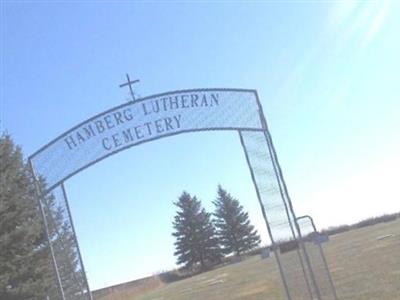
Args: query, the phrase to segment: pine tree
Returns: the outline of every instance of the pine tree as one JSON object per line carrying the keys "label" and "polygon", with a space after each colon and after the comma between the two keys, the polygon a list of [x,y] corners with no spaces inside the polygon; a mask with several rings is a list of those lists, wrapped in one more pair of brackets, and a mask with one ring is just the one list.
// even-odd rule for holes
{"label": "pine tree", "polygon": [[173,224],[175,231],[173,235],[176,239],[175,245],[176,249],[174,255],[177,256],[177,262],[179,265],[184,264],[186,268],[195,269],[198,265],[203,270],[220,261],[221,254],[216,236],[214,227],[211,221],[211,215],[204,210],[201,206],[201,202],[194,196],[193,198],[188,192],[183,192],[178,201],[174,203],[178,208]]}
{"label": "pine tree", "polygon": [[41,223],[34,194],[34,189],[29,171],[23,160],[20,148],[15,146],[11,138],[4,134],[0,139],[0,299],[18,300],[27,299],[44,299],[51,287],[51,267]]}
{"label": "pine tree", "polygon": [[223,254],[227,255],[228,254],[234,253],[239,256],[243,253],[259,245],[261,241],[259,236],[253,225],[250,224],[248,213],[243,211],[243,206],[241,206],[238,200],[233,198],[230,194],[219,185],[216,199],[213,203],[217,209],[214,214],[215,220],[215,225],[217,229],[217,233],[222,249]]}
{"label": "pine tree", "polygon": [[[21,149],[15,146],[11,138],[7,135],[2,135],[0,139],[0,299],[15,300],[35,299],[58,298],[57,285],[46,236],[44,230],[41,216],[38,208],[35,188],[31,172],[23,160]],[[54,195],[50,193],[43,197],[42,201],[49,225],[50,235],[61,275],[65,294],[70,300],[83,299],[83,275],[79,268],[75,243],[70,225],[61,206],[57,205]],[[38,183],[43,191],[47,188],[43,179]]]}

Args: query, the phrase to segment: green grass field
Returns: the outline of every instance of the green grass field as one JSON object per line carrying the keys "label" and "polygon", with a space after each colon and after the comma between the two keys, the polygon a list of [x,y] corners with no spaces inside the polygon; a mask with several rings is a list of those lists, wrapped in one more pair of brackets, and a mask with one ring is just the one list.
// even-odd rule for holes
{"label": "green grass field", "polygon": [[[339,300],[400,300],[400,220],[380,224],[339,234],[331,237],[330,243],[324,243],[324,249],[337,291]],[[180,300],[203,300],[207,299],[216,300],[225,300],[244,299],[248,300],[269,299],[273,300],[286,299],[282,287],[276,263],[273,257],[263,260],[258,256],[253,256],[239,263],[222,267],[187,279],[172,283],[160,285],[152,290],[148,290],[140,295],[127,293],[110,295],[107,299],[136,300],[165,300],[169,299]],[[387,236],[381,240],[377,238]],[[284,255],[293,255],[293,253],[288,253]]]}

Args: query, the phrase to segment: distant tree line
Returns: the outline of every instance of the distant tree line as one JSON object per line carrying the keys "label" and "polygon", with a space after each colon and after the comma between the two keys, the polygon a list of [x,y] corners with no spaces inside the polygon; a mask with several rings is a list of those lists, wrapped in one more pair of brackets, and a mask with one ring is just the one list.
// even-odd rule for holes
{"label": "distant tree line", "polygon": [[174,254],[177,258],[177,265],[183,265],[185,269],[196,270],[205,270],[216,264],[221,263],[224,256],[234,255],[239,256],[259,246],[261,241],[256,229],[251,224],[249,218],[248,213],[244,211],[243,206],[225,190],[220,186],[218,186],[216,199],[213,202],[215,209],[214,213],[209,213],[201,206],[201,201],[187,192],[183,192],[175,203],[177,211],[173,221],[173,226],[174,230],[173,235],[176,238],[175,245],[176,250]]}
{"label": "distant tree line", "polygon": [[[344,224],[346,225],[333,226],[326,229],[321,229],[320,233],[327,236],[338,234],[352,230],[359,229],[364,227],[371,226],[382,223],[394,221],[400,217],[400,212],[396,213],[390,214],[385,214],[380,216],[368,218],[360,221],[356,223],[350,225]],[[295,250],[299,248],[299,240],[291,239],[289,240],[282,240],[278,242],[275,246],[281,253],[289,252]],[[312,240],[314,233],[311,233],[303,237],[303,241],[308,241]],[[261,251],[261,249],[256,249],[249,254],[259,254]],[[267,247],[271,249],[269,250],[274,250],[272,245]]]}
{"label": "distant tree line", "polygon": [[349,225],[345,225],[333,226],[326,229],[323,229],[321,232],[328,235],[333,235],[351,230],[365,227],[374,225],[379,223],[390,222],[395,220],[400,217],[400,212],[396,213],[390,214],[385,214],[381,216],[373,217],[365,219],[353,224]]}
{"label": "distant tree line", "polygon": [[[37,203],[37,196],[35,191],[33,178],[27,164],[24,160],[20,147],[16,146],[9,135],[4,134],[0,135],[0,299],[5,300],[57,299],[59,298],[57,289],[47,241]],[[84,286],[82,274],[78,265],[78,259],[72,231],[69,223],[64,217],[64,211],[62,207],[56,204],[53,194],[47,194],[42,201],[48,221],[50,238],[57,256],[57,260],[65,294],[68,299],[82,299]],[[45,183],[42,179],[39,184],[45,191]]]}

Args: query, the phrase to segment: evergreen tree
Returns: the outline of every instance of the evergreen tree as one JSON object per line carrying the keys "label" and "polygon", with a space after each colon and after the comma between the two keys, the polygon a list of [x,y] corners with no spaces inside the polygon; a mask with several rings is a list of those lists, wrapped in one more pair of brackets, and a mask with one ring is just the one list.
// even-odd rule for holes
{"label": "evergreen tree", "polygon": [[174,255],[177,256],[177,264],[184,264],[186,268],[196,268],[198,265],[203,270],[207,268],[212,264],[219,262],[221,258],[221,254],[213,225],[210,218],[212,216],[201,207],[201,202],[194,196],[193,198],[188,192],[183,192],[178,201],[174,203],[178,208],[173,224],[175,231],[173,235],[176,239],[175,245],[176,249]]}
{"label": "evergreen tree", "polygon": [[[59,296],[53,267],[40,212],[37,206],[37,197],[33,180],[30,170],[24,162],[20,148],[15,146],[11,138],[7,135],[2,135],[0,139],[0,299],[14,300],[44,299],[48,296],[52,299],[57,299]],[[54,195],[50,193],[45,196],[42,201],[48,222],[50,234],[65,293],[68,299],[83,299],[84,282],[82,273],[79,267],[75,243],[72,230],[64,211],[56,202]],[[38,184],[44,192],[45,188],[45,183],[42,179]]]}
{"label": "evergreen tree", "polygon": [[215,225],[217,229],[217,233],[222,249],[223,254],[229,254],[234,253],[239,256],[243,253],[259,245],[261,241],[259,236],[253,225],[250,224],[248,213],[243,211],[243,206],[240,205],[239,201],[235,199],[225,190],[219,185],[218,188],[216,200],[212,203],[216,206],[216,210],[214,214],[215,218]]}
{"label": "evergreen tree", "polygon": [[43,232],[36,201],[30,172],[24,163],[20,148],[16,147],[9,136],[3,134],[0,138],[0,299],[16,300],[31,299],[44,299],[52,284],[50,272],[52,272]]}

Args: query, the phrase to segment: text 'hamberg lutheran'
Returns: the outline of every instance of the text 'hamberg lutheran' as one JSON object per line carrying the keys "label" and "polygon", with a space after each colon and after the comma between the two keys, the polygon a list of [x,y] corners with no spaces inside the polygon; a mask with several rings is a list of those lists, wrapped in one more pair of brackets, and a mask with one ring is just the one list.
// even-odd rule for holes
{"label": "text 'hamberg lutheran'", "polygon": [[[133,107],[129,107],[121,108],[113,112],[108,113],[103,116],[88,122],[73,131],[64,138],[65,145],[69,150],[73,150],[91,141],[96,137],[101,137],[101,145],[104,150],[110,151],[116,149],[125,145],[160,136],[177,131],[182,128],[182,115],[185,110],[200,108],[211,108],[219,105],[219,93],[188,93],[172,96],[167,96],[158,98],[151,100],[135,103],[132,105],[140,105],[141,114],[137,115],[133,115]],[[162,115],[169,112],[173,113],[159,118],[154,118],[158,114]],[[121,126],[121,130],[117,129]]]}

